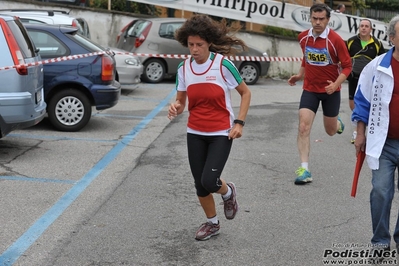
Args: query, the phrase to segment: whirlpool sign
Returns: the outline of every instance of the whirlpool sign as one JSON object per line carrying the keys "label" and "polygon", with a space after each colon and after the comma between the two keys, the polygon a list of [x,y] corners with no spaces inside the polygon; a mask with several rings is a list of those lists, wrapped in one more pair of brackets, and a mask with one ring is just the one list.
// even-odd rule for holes
{"label": "whirlpool sign", "polygon": [[[133,0],[136,2],[194,12],[243,21],[289,29],[297,31],[302,31],[311,28],[310,17],[310,8],[281,2],[266,0],[170,0]],[[331,13],[329,26],[339,34],[345,40],[358,33],[361,17],[337,13]],[[386,48],[388,47],[387,25],[383,22],[375,20],[371,20],[373,24],[373,35],[383,41]]]}
{"label": "whirlpool sign", "polygon": [[[296,8],[291,14],[293,21],[301,27],[307,29],[311,28],[311,23],[310,21],[311,17],[309,8]],[[343,16],[339,16],[335,13],[331,13],[330,21],[329,22],[328,26],[335,31],[339,31],[342,26],[342,22],[340,18]]]}

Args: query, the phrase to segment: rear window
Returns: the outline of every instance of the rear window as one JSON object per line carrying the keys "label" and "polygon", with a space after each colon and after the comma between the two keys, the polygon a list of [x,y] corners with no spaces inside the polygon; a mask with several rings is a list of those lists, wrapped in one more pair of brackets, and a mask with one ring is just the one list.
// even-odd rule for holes
{"label": "rear window", "polygon": [[20,21],[18,20],[13,20],[8,22],[8,24],[20,48],[22,54],[23,54],[24,58],[29,58],[36,57],[35,50],[30,38],[24,27]]}
{"label": "rear window", "polygon": [[162,37],[172,39],[174,39],[174,34],[176,30],[180,28],[183,24],[183,22],[174,22],[172,23],[163,23],[160,25],[159,32],[159,36]]}
{"label": "rear window", "polygon": [[98,44],[83,36],[78,34],[74,34],[76,35],[71,35],[74,41],[80,44],[87,49],[92,52],[98,52],[105,51],[106,49]]}
{"label": "rear window", "polygon": [[128,36],[133,37],[139,37],[146,27],[152,23],[149,21],[138,20],[129,28],[128,32]]}

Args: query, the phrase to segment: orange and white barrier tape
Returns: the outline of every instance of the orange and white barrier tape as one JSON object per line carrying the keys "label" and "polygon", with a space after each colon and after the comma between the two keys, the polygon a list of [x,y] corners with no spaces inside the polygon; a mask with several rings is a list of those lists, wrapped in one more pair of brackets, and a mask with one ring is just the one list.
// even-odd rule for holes
{"label": "orange and white barrier tape", "polygon": [[[255,56],[225,56],[229,59],[233,61],[284,61],[288,62],[297,61],[302,61],[302,57],[277,57]],[[125,52],[127,53],[119,52],[114,52],[117,54],[132,55],[144,57],[152,57],[167,58],[186,59],[191,57],[190,55],[174,54],[149,54],[137,53],[133,53]]]}
{"label": "orange and white barrier tape", "polygon": [[[105,54],[111,52],[105,51],[98,52],[83,54],[73,55],[43,60],[34,63],[30,63],[17,65],[12,66],[0,67],[0,71],[2,70],[6,70],[23,67],[35,66],[45,64],[58,62],[77,59]],[[255,56],[225,56],[229,59],[233,61],[266,61],[275,62],[280,61],[289,62],[298,61],[302,61],[302,57],[277,57]],[[135,53],[125,52],[127,53],[119,52],[114,52],[115,54],[130,55],[144,57],[172,58],[181,59],[186,59],[191,57],[190,55],[174,54],[153,54]]]}
{"label": "orange and white barrier tape", "polygon": [[107,52],[93,52],[95,53],[91,53],[83,54],[73,55],[48,59],[32,63],[23,64],[17,65],[12,66],[0,67],[0,70],[7,70],[15,68],[25,67],[34,66],[51,63],[64,61],[71,60],[99,55],[105,54]]}

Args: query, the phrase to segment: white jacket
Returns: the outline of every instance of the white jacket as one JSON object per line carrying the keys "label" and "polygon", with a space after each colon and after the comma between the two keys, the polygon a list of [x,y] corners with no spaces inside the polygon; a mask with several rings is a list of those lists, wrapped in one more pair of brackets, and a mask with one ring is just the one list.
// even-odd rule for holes
{"label": "white jacket", "polygon": [[379,159],[387,137],[389,122],[389,106],[392,96],[394,82],[393,77],[392,69],[390,64],[394,47],[386,53],[375,58],[365,67],[361,73],[354,98],[355,106],[352,115],[352,121],[356,122],[360,121],[364,122],[367,126],[366,153],[367,162],[370,168],[374,170],[379,169]]}

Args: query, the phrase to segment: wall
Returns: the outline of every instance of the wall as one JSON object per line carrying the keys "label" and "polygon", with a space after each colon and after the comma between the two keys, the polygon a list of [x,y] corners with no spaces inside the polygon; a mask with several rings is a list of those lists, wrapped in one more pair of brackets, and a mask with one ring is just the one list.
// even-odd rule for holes
{"label": "wall", "polygon": [[[52,9],[68,11],[72,17],[83,17],[88,23],[90,30],[92,40],[104,46],[115,46],[116,38],[121,29],[134,18],[141,17],[145,17],[135,14],[131,14],[124,12],[112,11],[89,8],[53,4],[41,2],[25,0],[1,0],[0,9]],[[248,44],[268,53],[269,57],[301,57],[302,54],[296,39],[289,39],[279,38],[272,36],[267,36],[259,33],[241,32],[238,36],[244,40]],[[268,75],[272,77],[277,77],[286,78],[299,71],[300,62],[272,61],[269,70]]]}

